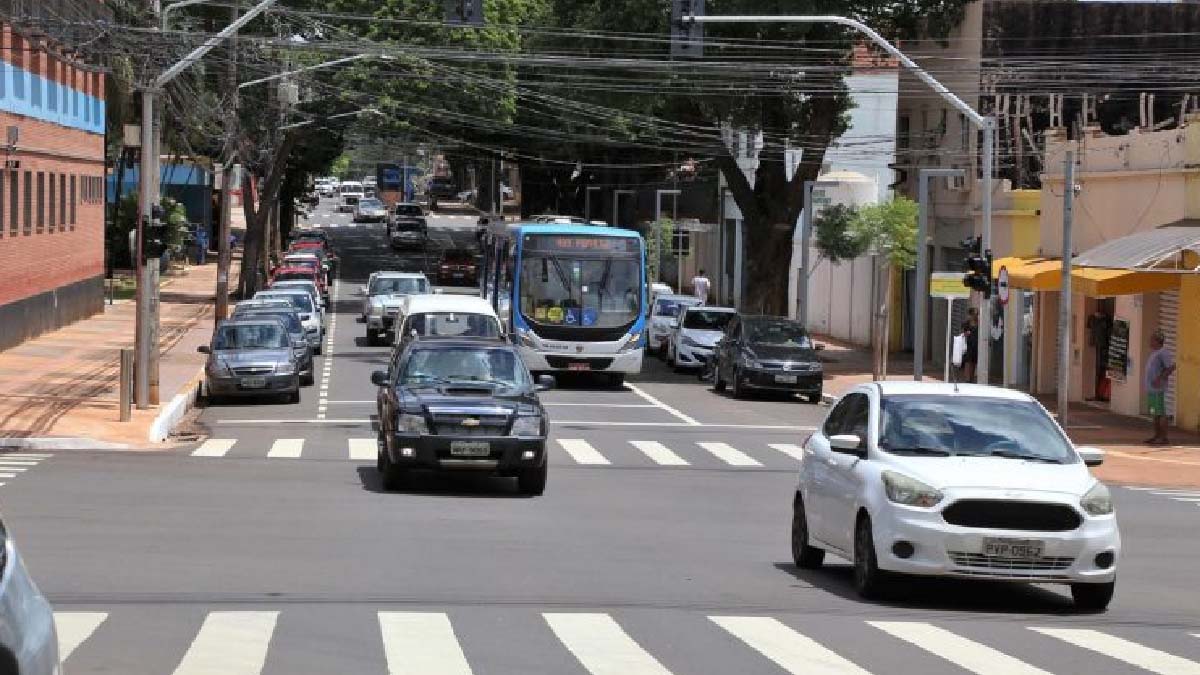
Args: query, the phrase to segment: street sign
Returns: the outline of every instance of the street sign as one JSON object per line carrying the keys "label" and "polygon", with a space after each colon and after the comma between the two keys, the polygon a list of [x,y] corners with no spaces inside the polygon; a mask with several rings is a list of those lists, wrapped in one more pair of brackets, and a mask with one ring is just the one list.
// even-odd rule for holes
{"label": "street sign", "polygon": [[949,299],[965,299],[970,297],[971,289],[963,284],[963,274],[955,272],[935,272],[931,274],[929,287],[930,291],[930,297]]}
{"label": "street sign", "polygon": [[1006,305],[1009,300],[1010,293],[1009,278],[1009,274],[1006,266],[1002,266],[999,271],[997,278],[997,288],[998,300],[1001,305]]}

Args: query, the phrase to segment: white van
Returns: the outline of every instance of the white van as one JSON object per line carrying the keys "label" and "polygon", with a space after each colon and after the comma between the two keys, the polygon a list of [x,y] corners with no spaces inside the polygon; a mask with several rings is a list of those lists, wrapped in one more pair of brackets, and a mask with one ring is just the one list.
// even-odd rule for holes
{"label": "white van", "polygon": [[365,190],[362,182],[352,181],[346,181],[341,183],[339,190],[341,202],[338,205],[338,210],[342,212],[353,212],[357,206],[359,201],[365,197]]}
{"label": "white van", "polygon": [[430,337],[475,337],[500,339],[504,337],[504,331],[498,316],[489,302],[477,296],[441,294],[411,295],[402,302],[395,333],[395,345],[401,345],[409,340]]}

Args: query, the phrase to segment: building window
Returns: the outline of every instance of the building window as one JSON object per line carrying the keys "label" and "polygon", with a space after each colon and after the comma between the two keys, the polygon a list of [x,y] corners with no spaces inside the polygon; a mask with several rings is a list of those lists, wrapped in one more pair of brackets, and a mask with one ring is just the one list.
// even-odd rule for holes
{"label": "building window", "polygon": [[911,146],[911,122],[910,117],[906,115],[902,115],[897,118],[897,144],[899,152],[903,153],[908,151]]}
{"label": "building window", "polygon": [[13,237],[17,235],[19,227],[19,217],[20,213],[19,208],[19,174],[15,171],[11,171],[9,175],[10,231]]}
{"label": "building window", "polygon": [[69,221],[72,231],[75,227],[76,223],[76,204],[76,175],[70,175],[70,217]]}
{"label": "building window", "polygon": [[44,231],[45,227],[45,173],[38,171],[37,176],[36,201],[36,209],[37,217],[36,222],[37,232],[40,233]]}
{"label": "building window", "polygon": [[59,174],[59,220],[60,228],[65,231],[67,223],[66,174]]}
{"label": "building window", "polygon": [[18,100],[25,100],[25,73],[23,69],[26,62],[24,41],[20,36],[13,35],[12,37],[13,79],[14,94]]}
{"label": "building window", "polygon": [[33,188],[33,173],[25,170],[23,183],[24,185],[24,214],[23,231],[26,236],[32,234],[33,226]]}
{"label": "building window", "polygon": [[35,107],[41,108],[43,106],[42,95],[42,81],[40,63],[40,59],[37,52],[32,52],[31,57],[30,80],[31,104]]}
{"label": "building window", "polygon": [[52,173],[48,175],[48,198],[47,202],[48,220],[48,230],[51,234],[55,231],[56,219],[56,184],[55,175]]}

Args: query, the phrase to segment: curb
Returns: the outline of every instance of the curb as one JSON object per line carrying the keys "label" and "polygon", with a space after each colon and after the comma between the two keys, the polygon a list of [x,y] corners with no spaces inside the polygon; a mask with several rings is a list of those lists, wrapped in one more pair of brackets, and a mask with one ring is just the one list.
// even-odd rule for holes
{"label": "curb", "polygon": [[83,437],[29,437],[25,438],[0,438],[0,450],[120,450],[129,449],[128,445],[105,442]]}
{"label": "curb", "polygon": [[195,405],[199,395],[204,376],[204,366],[201,366],[196,374],[182,387],[181,391],[172,398],[170,402],[163,406],[151,424],[148,433],[148,440],[152,443],[161,443],[166,441],[174,429]]}

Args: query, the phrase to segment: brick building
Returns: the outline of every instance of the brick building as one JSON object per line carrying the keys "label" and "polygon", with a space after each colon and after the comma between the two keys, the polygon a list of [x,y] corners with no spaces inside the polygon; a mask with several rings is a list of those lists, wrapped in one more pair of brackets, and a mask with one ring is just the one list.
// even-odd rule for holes
{"label": "brick building", "polygon": [[0,172],[0,350],[103,310],[104,295],[104,224],[105,112],[104,73],[94,64],[85,63],[66,45],[57,43],[39,20],[44,11],[60,17],[79,13],[82,4],[91,18],[104,11],[102,0],[0,0],[0,142],[5,163]]}

